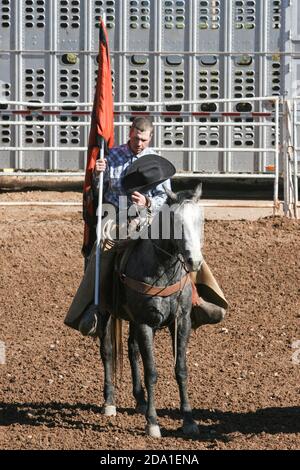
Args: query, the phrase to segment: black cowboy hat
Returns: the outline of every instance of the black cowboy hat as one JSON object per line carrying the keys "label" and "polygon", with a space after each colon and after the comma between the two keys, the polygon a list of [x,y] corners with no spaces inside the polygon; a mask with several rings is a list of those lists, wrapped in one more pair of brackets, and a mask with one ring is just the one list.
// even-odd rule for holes
{"label": "black cowboy hat", "polygon": [[132,192],[137,191],[142,192],[146,192],[160,183],[168,179],[176,173],[176,169],[170,161],[156,154],[146,154],[138,159],[128,167],[125,174],[122,179],[122,187],[127,192]]}

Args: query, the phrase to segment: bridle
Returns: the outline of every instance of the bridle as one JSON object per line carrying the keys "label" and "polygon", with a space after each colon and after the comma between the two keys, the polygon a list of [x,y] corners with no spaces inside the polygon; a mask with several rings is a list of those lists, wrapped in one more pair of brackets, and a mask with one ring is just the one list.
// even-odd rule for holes
{"label": "bridle", "polygon": [[[155,249],[163,253],[171,258],[174,256],[169,252],[163,249],[153,242],[152,243]],[[180,257],[180,253],[178,253],[174,265],[178,260],[181,264],[183,269],[187,272],[189,272],[189,270],[187,269],[185,261]]]}
{"label": "bridle", "polygon": [[[175,264],[179,261],[182,267],[186,273],[181,279],[172,285],[160,286],[153,284],[148,284],[144,282],[136,280],[125,275],[125,273],[120,273],[120,278],[121,282],[131,289],[142,294],[151,296],[152,297],[167,297],[171,295],[179,292],[181,293],[185,286],[191,282],[190,274],[183,259],[180,258],[179,253],[176,257],[174,264]],[[153,245],[155,248],[171,258],[173,258],[172,254],[153,243]]]}
{"label": "bridle", "polygon": [[[178,262],[181,264],[181,268],[187,273],[183,276],[182,276],[180,280],[174,284],[165,286],[158,286],[154,284],[149,284],[130,278],[123,273],[120,273],[121,282],[137,292],[154,297],[156,296],[161,297],[166,297],[175,293],[182,292],[185,286],[191,282],[191,279],[185,262],[180,253],[178,252],[175,258],[174,265]],[[162,248],[158,245],[152,240],[152,244],[155,250],[159,251],[170,258],[174,258],[174,254]],[[191,201],[186,201],[187,203],[191,203]]]}

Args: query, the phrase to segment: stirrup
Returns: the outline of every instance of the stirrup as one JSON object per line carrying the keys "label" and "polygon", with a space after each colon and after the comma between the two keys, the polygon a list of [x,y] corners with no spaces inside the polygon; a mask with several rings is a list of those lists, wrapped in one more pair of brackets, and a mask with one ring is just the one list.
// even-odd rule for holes
{"label": "stirrup", "polygon": [[78,330],[80,331],[82,335],[87,336],[95,337],[99,336],[100,330],[100,320],[98,311],[94,308],[93,309],[87,310],[84,312],[81,320],[78,326]]}

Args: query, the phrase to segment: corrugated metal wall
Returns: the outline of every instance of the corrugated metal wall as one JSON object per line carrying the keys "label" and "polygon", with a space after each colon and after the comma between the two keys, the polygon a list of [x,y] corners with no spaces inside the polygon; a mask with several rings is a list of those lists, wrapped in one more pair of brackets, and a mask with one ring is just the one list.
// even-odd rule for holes
{"label": "corrugated metal wall", "polygon": [[[279,52],[285,50],[285,16],[289,2],[285,0],[17,0],[0,0],[0,100],[54,102],[90,102],[93,98],[97,65],[98,33],[98,16],[105,14],[112,54],[115,102],[169,101],[162,110],[223,112],[232,111],[248,112],[271,110],[256,103],[214,103],[219,98],[246,98],[284,94],[284,86],[285,62]],[[171,152],[164,152],[176,165],[178,170],[214,173],[225,172],[264,173],[268,164],[273,163],[273,154],[266,152],[253,152],[251,148],[274,147],[274,128],[253,127],[253,119],[250,114],[246,117],[236,117],[232,128],[218,125],[224,117],[193,117],[198,126],[184,127],[185,116],[156,116],[154,121],[169,124],[156,128],[154,146],[177,149]],[[0,146],[63,148],[59,150],[13,151],[1,150],[1,167],[73,170],[84,169],[86,152],[77,150],[86,146],[89,128],[75,125],[84,118],[77,116],[46,117],[41,115],[13,116],[8,111],[12,108],[2,105],[1,119],[8,123],[0,126]],[[116,129],[116,142],[121,143],[127,140],[128,127]],[[212,102],[192,105],[171,105],[172,101],[205,100]],[[72,120],[71,125],[53,126],[43,125],[43,121]],[[232,148],[246,147],[250,150],[242,153],[217,151],[221,147]],[[14,119],[27,121],[25,126],[8,125]],[[298,47],[299,29],[295,22],[295,47]],[[153,107],[132,106],[129,111],[140,109],[152,111]],[[40,120],[40,126],[31,125],[30,120]],[[241,118],[249,123],[246,127],[240,125]],[[127,121],[129,117],[121,116],[118,121]],[[214,127],[208,127],[206,122],[215,122]],[[183,148],[195,148],[184,152]],[[74,147],[72,151],[62,149]]]}

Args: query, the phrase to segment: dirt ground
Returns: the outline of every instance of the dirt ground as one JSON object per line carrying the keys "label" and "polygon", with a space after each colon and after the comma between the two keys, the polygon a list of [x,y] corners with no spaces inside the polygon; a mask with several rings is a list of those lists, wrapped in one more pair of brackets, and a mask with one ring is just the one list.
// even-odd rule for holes
{"label": "dirt ground", "polygon": [[[300,222],[270,217],[256,221],[207,221],[205,227],[205,256],[230,302],[228,315],[222,324],[203,327],[192,333],[188,351],[189,390],[195,418],[199,424],[200,438],[189,439],[182,434],[177,386],[174,378],[170,339],[166,331],[159,332],[156,339],[156,357],[159,375],[156,391],[158,415],[162,433],[160,441],[144,435],[145,421],[143,416],[135,414],[128,358],[125,362],[123,378],[118,390],[118,415],[110,419],[101,415],[103,370],[99,358],[97,342],[65,327],[63,320],[82,275],[83,260],[80,254],[83,227],[80,207],[0,207],[0,338],[2,349],[0,357],[0,449],[141,449],[145,450],[168,449],[188,450],[221,449],[300,449]],[[25,200],[79,200],[78,193],[38,192],[0,193],[0,201]]]}

